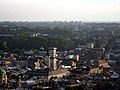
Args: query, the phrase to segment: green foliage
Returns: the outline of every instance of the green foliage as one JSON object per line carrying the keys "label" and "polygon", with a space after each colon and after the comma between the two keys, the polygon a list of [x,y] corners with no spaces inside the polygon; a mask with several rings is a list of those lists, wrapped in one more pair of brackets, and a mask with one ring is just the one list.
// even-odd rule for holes
{"label": "green foliage", "polygon": [[[22,48],[23,49],[29,50],[32,49],[40,49],[40,47],[44,47],[47,51],[47,48],[55,46],[56,47],[60,49],[60,50],[69,49],[74,47],[74,43],[71,41],[61,37],[54,38],[43,36],[35,37],[31,37],[26,36],[22,37],[11,37],[6,39],[7,43],[7,48],[2,47],[5,49],[3,50],[10,51],[8,50],[13,50],[17,53],[22,54],[23,52]],[[22,50],[19,50],[20,49]]]}

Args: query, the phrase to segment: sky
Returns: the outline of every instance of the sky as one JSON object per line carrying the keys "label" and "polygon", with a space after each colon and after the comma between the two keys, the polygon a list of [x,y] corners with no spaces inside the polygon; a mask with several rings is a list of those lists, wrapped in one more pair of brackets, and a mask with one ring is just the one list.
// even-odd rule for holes
{"label": "sky", "polygon": [[120,0],[0,0],[0,21],[120,21]]}

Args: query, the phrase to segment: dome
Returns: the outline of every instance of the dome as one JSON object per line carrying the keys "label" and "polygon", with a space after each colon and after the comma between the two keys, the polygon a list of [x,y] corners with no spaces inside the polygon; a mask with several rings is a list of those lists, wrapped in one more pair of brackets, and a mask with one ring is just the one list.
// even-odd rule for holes
{"label": "dome", "polygon": [[0,75],[6,74],[6,71],[2,68],[0,66]]}
{"label": "dome", "polygon": [[42,48],[41,46],[40,50],[44,50],[43,46]]}

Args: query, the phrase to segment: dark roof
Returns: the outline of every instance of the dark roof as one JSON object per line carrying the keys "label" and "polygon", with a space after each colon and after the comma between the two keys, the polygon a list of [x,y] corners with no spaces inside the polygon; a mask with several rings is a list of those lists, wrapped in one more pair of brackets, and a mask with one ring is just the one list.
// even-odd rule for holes
{"label": "dark roof", "polygon": [[28,75],[41,76],[48,76],[49,68],[44,68],[46,69],[38,69],[30,71],[25,72],[24,74]]}

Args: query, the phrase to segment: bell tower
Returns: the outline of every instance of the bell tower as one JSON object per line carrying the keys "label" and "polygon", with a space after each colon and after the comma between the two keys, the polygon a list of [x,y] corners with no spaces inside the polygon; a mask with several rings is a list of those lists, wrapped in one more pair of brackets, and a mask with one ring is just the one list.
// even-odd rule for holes
{"label": "bell tower", "polygon": [[53,70],[56,70],[57,68],[57,63],[56,52],[57,48],[53,47],[52,50],[52,58],[51,56],[52,65],[51,65]]}

